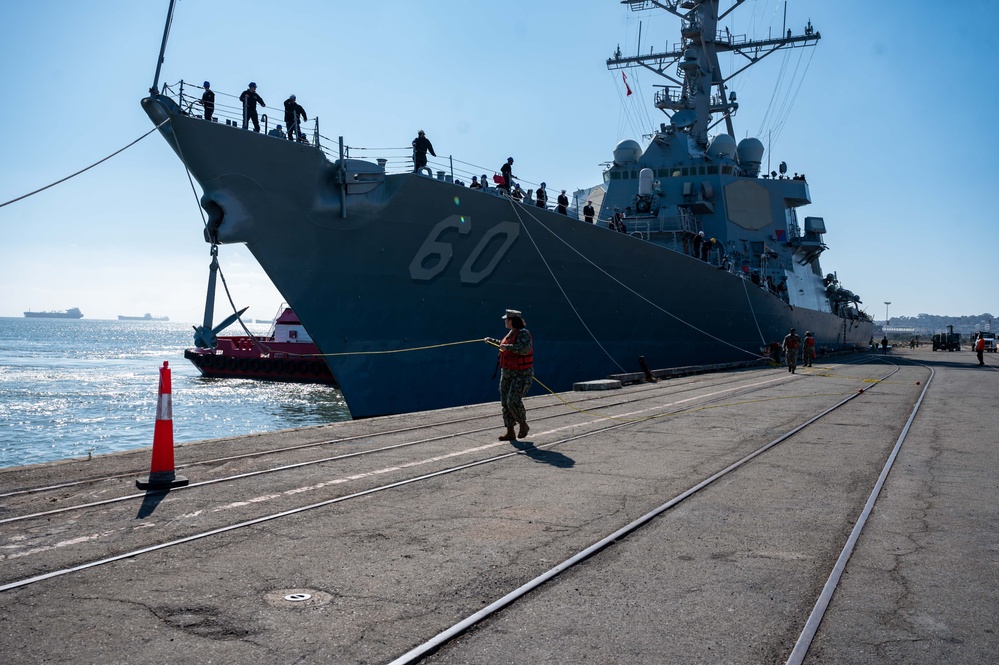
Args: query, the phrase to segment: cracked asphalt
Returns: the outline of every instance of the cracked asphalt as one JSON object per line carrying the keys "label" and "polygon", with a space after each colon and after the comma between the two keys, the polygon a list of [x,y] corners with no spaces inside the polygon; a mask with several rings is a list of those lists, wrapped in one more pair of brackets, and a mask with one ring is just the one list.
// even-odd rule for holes
{"label": "cracked asphalt", "polygon": [[[992,355],[980,369],[972,354],[901,350],[894,355],[903,369],[880,385],[870,381],[891,369],[883,363],[856,364],[860,356],[829,359],[793,376],[770,367],[689,377],[614,391],[623,404],[599,410],[615,417],[696,397],[687,412],[606,431],[607,419],[565,410],[551,397],[530,398],[532,441],[495,444],[500,422],[497,404],[348,423],[177,447],[178,462],[192,482],[425,438],[427,443],[138,500],[0,524],[0,584],[5,583],[507,452],[521,455],[0,592],[0,663],[387,663],[862,387],[856,399],[471,629],[426,658],[429,663],[775,663],[785,661],[929,374],[920,362],[937,369],[932,384],[808,654],[809,663],[986,663],[999,654],[999,539],[995,527],[999,497],[993,405],[999,373]],[[0,471],[0,490],[123,472],[119,479],[0,500],[0,519],[134,492],[130,485],[148,462],[148,451]],[[256,457],[203,463],[209,458],[390,430],[406,425],[422,429]],[[483,423],[447,424],[455,416],[496,415]],[[545,443],[580,434],[588,435],[545,450]],[[735,384],[746,389],[710,399]]]}

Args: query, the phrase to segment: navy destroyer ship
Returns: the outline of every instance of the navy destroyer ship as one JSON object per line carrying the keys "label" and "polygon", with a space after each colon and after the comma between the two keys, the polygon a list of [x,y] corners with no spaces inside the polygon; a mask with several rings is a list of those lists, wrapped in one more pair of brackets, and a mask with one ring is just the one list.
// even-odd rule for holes
{"label": "navy destroyer ship", "polygon": [[605,63],[611,69],[642,65],[666,78],[654,101],[666,118],[643,145],[633,140],[620,141],[595,193],[602,195],[594,222],[519,201],[502,188],[468,189],[442,173],[391,173],[384,162],[348,158],[342,136],[327,152],[317,128],[308,142],[290,141],[240,129],[240,122],[211,122],[195,115],[182,90],[157,86],[172,15],[172,3],[154,81],[142,107],[203,190],[201,203],[208,216],[205,238],[213,246],[243,242],[305,325],[333,373],[354,418],[496,401],[495,349],[477,341],[495,332],[506,307],[522,310],[535,339],[536,376],[553,390],[568,390],[574,382],[639,370],[641,356],[654,368],[754,360],[792,328],[813,331],[818,349],[832,351],[865,348],[874,331],[871,319],[857,308],[861,300],[820,268],[825,219],[798,213],[812,201],[809,183],[801,176],[761,172],[765,148],[757,138],[737,140],[732,118],[739,106],[720,67],[719,54],[736,52],[751,64],[778,50],[815,45],[821,37],[811,26],[758,41],[719,30],[719,0],[638,0],[621,3],[633,10],[658,9],[676,16],[681,41],[659,52],[629,57],[617,52]]}

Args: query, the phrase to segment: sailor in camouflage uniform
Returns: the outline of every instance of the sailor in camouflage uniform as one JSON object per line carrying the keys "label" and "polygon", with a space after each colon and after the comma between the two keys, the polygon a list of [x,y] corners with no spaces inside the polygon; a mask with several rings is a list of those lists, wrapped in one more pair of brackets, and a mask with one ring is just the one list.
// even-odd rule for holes
{"label": "sailor in camouflage uniform", "polygon": [[[502,339],[485,338],[485,342],[499,346],[499,364],[502,370],[499,388],[501,396],[503,418],[507,431],[498,440],[509,441],[526,437],[530,429],[526,420],[526,411],[522,400],[533,383],[533,342],[520,311],[507,309],[503,317],[509,333]],[[519,424],[519,432],[515,433],[513,424]]]}

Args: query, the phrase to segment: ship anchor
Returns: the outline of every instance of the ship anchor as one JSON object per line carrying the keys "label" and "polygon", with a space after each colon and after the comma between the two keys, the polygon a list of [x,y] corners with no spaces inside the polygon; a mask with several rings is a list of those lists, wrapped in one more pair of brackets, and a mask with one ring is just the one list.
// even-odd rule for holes
{"label": "ship anchor", "polygon": [[200,348],[215,349],[218,343],[217,334],[223,330],[239,319],[239,318],[249,307],[244,308],[226,318],[222,323],[213,328],[213,316],[217,276],[219,266],[217,258],[218,246],[214,243],[211,247],[212,261],[210,265],[210,271],[203,322],[201,326],[194,327],[194,345]]}

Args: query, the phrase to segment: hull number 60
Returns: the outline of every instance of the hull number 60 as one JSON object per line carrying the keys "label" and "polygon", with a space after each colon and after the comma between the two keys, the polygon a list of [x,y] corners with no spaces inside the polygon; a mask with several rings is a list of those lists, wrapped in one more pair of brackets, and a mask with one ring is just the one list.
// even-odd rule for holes
{"label": "hull number 60", "polygon": [[[411,262],[409,268],[412,279],[420,281],[431,281],[443,272],[449,265],[454,254],[452,243],[440,240],[441,236],[450,229],[455,229],[461,237],[471,235],[471,218],[452,215],[438,223],[432,228]],[[505,221],[492,226],[480,239],[460,269],[459,278],[462,284],[478,284],[488,278],[519,236],[520,226],[513,222]],[[484,253],[491,247],[495,247],[493,253],[484,266],[476,270],[475,266],[485,261]]]}

